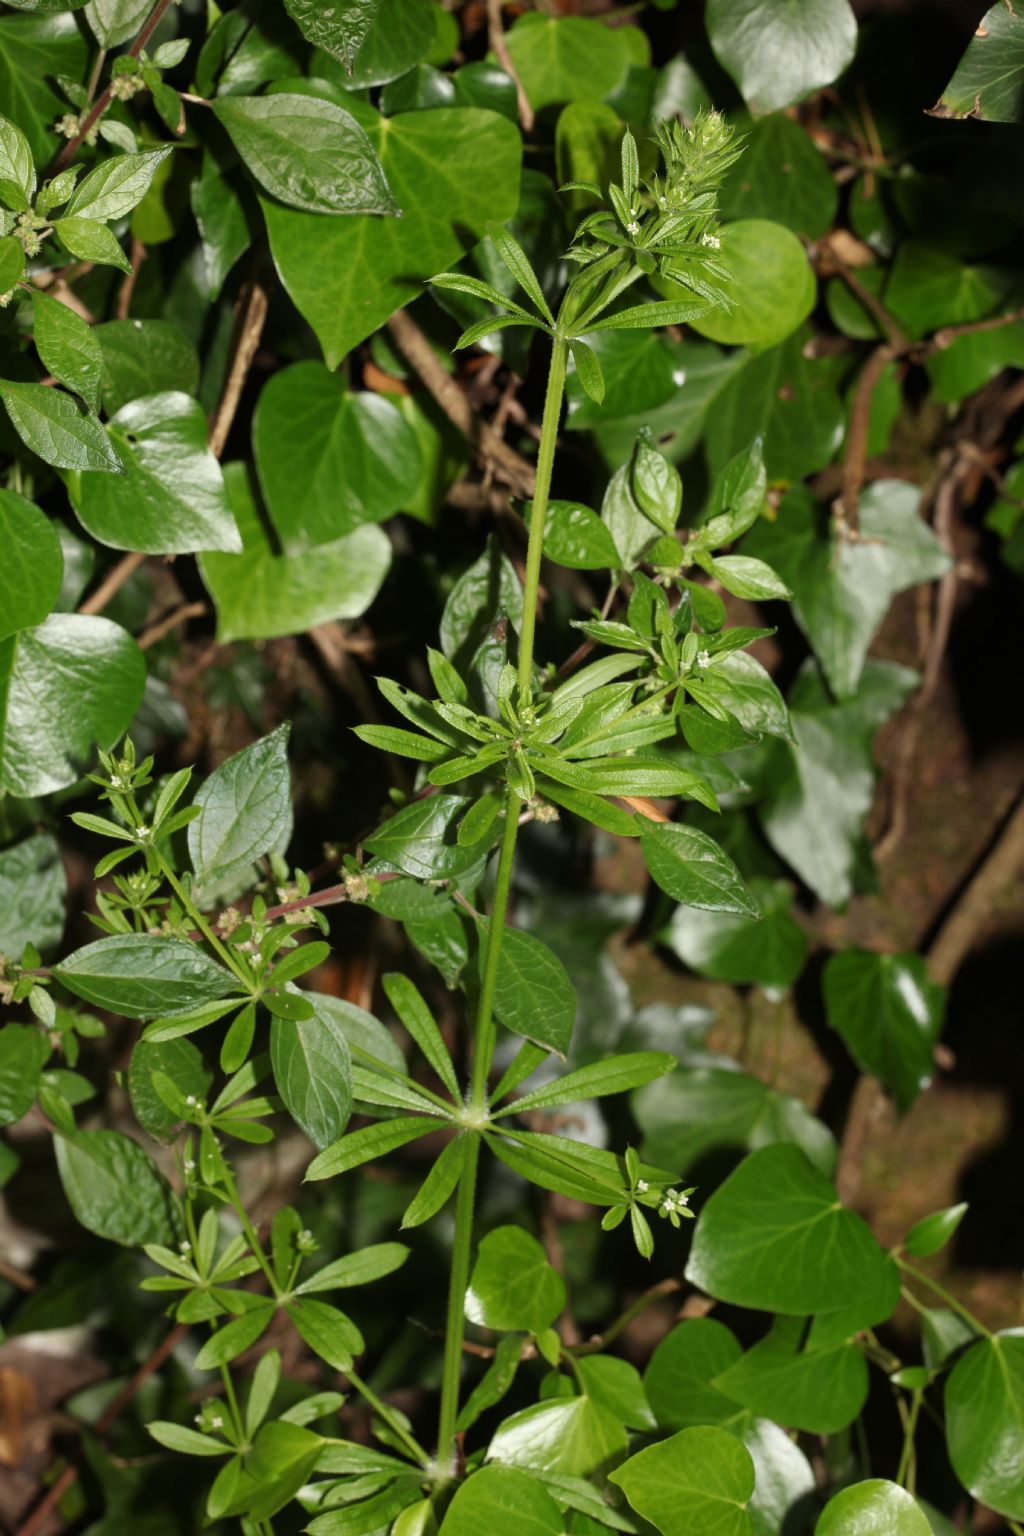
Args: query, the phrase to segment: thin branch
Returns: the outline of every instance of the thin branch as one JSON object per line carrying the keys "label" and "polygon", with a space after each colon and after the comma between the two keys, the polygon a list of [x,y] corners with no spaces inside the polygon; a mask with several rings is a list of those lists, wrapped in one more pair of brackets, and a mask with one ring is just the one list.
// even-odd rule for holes
{"label": "thin branch", "polygon": [[459,382],[447,373],[435,355],[430,343],[406,311],[398,311],[387,322],[388,328],[400,350],[444,413],[470,442],[483,465],[493,464],[494,470],[516,495],[528,498],[533,494],[535,475],[533,466],[512,449],[488,424],[477,418]]}
{"label": "thin branch", "polygon": [[208,612],[207,604],[199,600],[182,604],[171,612],[145,629],[138,637],[139,648],[144,650],[155,644],[166,635],[195,617],[200,617]]}
{"label": "thin branch", "polygon": [[942,328],[932,336],[928,345],[928,351],[940,351],[946,349],[962,336],[1001,328],[1009,324],[1024,320],[1024,307],[1019,309],[986,319]]}
{"label": "thin branch", "polygon": [[519,119],[524,134],[530,134],[534,125],[534,113],[520,79],[510,56],[504,32],[501,15],[502,0],[487,0],[488,30],[489,43],[501,68],[509,75],[515,84]]}
{"label": "thin branch", "polygon": [[979,932],[990,916],[995,904],[1024,868],[1024,796],[1018,801],[1001,828],[993,845],[940,928],[927,953],[929,973],[935,981],[948,986],[976,941]]}
{"label": "thin branch", "polygon": [[851,410],[842,465],[842,490],[833,508],[840,533],[853,539],[859,532],[859,498],[865,478],[873,394],[886,368],[900,353],[892,343],[881,343],[869,356],[858,378]]}
{"label": "thin branch", "polygon": [[135,286],[142,263],[147,259],[148,252],[144,244],[137,237],[133,237],[130,259],[131,272],[125,275],[119,290],[116,307],[116,317],[120,320],[128,319]]}
{"label": "thin branch", "polygon": [[894,318],[878,297],[861,282],[847,262],[842,258],[833,242],[826,239],[821,247],[855,297],[875,320],[891,345],[902,352],[909,348],[910,342]]}
{"label": "thin branch", "polygon": [[[113,98],[113,81],[111,81],[87,113],[75,135],[62,148],[55,159],[52,174],[66,166],[107,110]],[[128,51],[129,57],[138,57],[146,46],[173,0],[156,0],[153,8]]]}
{"label": "thin branch", "polygon": [[[177,1324],[164,1338],[130,1380],[111,1401],[95,1425],[93,1433],[101,1439],[107,1434],[123,1410],[132,1400],[143,1385],[166,1361],[188,1331],[188,1324]],[[68,1464],[17,1532],[15,1536],[37,1536],[53,1515],[59,1517],[59,1506],[66,1493],[76,1483],[79,1474],[77,1466]]]}
{"label": "thin branch", "polygon": [[266,291],[258,281],[250,283],[245,299],[240,302],[230,365],[221,396],[211,420],[209,432],[209,447],[218,460],[222,455],[236,414],[250,366],[258,348],[267,314],[268,302]]}
{"label": "thin branch", "polygon": [[82,614],[100,614],[117,593],[146,559],[147,555],[142,552],[129,552],[112,567],[94,593],[79,606],[78,612]]}

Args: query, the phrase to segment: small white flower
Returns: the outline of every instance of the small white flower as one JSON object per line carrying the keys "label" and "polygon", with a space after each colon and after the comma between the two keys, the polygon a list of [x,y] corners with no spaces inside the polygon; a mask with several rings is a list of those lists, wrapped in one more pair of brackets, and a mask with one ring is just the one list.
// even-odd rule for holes
{"label": "small white flower", "polygon": [[185,1101],[187,1106],[194,1107],[197,1105],[198,1101],[195,1095],[190,1094],[186,1096]]}
{"label": "small white flower", "polygon": [[139,825],[136,829],[136,836],[138,840],[143,841],[148,839],[151,834],[151,828],[145,825]]}
{"label": "small white flower", "polygon": [[719,237],[706,232],[702,237],[702,244],[707,247],[716,250],[720,249],[721,242]]}
{"label": "small white flower", "polygon": [[194,1159],[189,1158],[184,1161],[184,1170],[187,1175],[190,1175],[196,1171],[196,1163]]}
{"label": "small white flower", "polygon": [[191,1243],[186,1239],[179,1244],[179,1251],[182,1256],[186,1257],[191,1253],[192,1249]]}
{"label": "small white flower", "polygon": [[214,1415],[210,1421],[210,1427],[215,1430],[220,1430],[223,1426],[223,1418],[219,1415]]}
{"label": "small white flower", "polygon": [[634,237],[639,234],[639,223],[634,219],[629,222],[626,226],[626,233]]}
{"label": "small white flower", "polygon": [[649,1189],[649,1182],[640,1178],[637,1183],[637,1190],[641,1193],[646,1193]]}
{"label": "small white flower", "polygon": [[711,663],[711,658],[708,651],[705,649],[698,653],[696,659],[698,667],[702,669],[707,669]]}

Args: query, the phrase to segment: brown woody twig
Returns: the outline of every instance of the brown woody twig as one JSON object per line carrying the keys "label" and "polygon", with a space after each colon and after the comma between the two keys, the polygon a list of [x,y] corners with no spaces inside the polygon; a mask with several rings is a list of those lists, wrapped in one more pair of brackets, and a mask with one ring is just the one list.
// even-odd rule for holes
{"label": "brown woody twig", "polygon": [[[106,112],[113,98],[113,81],[111,81],[87,113],[73,137],[62,148],[54,161],[53,174],[62,169],[70,160]],[[130,57],[138,57],[143,51],[173,0],[157,0],[128,51]]]}

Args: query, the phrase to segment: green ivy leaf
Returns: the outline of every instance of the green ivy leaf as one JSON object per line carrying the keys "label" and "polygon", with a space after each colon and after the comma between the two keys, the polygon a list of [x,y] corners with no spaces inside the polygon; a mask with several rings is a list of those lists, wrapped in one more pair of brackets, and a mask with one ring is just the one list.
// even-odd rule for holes
{"label": "green ivy leaf", "polygon": [[852,60],[857,42],[857,22],[847,0],[792,0],[782,8],[767,0],[710,0],[706,21],[711,44],[717,58],[736,83],[752,112],[760,114],[786,107],[834,81]]}
{"label": "green ivy leaf", "polygon": [[71,14],[50,15],[5,16],[0,19],[0,97],[7,115],[27,137],[34,160],[46,164],[55,152],[56,140],[52,130],[53,121],[66,111],[66,101],[49,83],[62,76],[77,82],[83,78],[88,56],[86,41]]}
{"label": "green ivy leaf", "polygon": [[292,829],[291,788],[287,749],[290,726],[286,724],[223,762],[201,786],[194,799],[202,814],[188,825],[189,854],[198,882],[210,885],[243,871],[270,850],[286,842]]}
{"label": "green ivy leaf", "polygon": [[49,833],[39,833],[27,837],[0,853],[0,953],[19,956],[28,942],[44,953],[59,942],[64,927],[67,881],[58,843]]}
{"label": "green ivy leaf", "polygon": [[945,1408],[949,1455],[956,1474],[969,1492],[983,1504],[1012,1519],[1024,1517],[1024,1336],[1016,1331],[995,1334],[978,1341],[958,1359],[945,1385]]}
{"label": "green ivy leaf", "polygon": [[441,1525],[439,1536],[478,1536],[485,1531],[494,1536],[562,1536],[564,1522],[558,1506],[537,1478],[513,1467],[485,1466],[472,1474],[458,1489]]}
{"label": "green ivy leaf", "polygon": [[[721,259],[730,271],[729,308],[707,308],[690,321],[693,328],[713,341],[767,348],[781,343],[803,323],[815,305],[817,287],[813,271],[798,237],[779,222],[750,218],[728,224],[721,230]],[[658,284],[662,292],[683,294],[684,290]]]}
{"label": "green ivy leaf", "polygon": [[1024,120],[1024,19],[1005,3],[996,3],[985,13],[932,113],[936,117],[976,117],[983,120],[1001,122],[1019,122]]}
{"label": "green ivy leaf", "polygon": [[729,1328],[715,1318],[695,1318],[678,1323],[656,1346],[644,1373],[643,1382],[645,1392],[660,1429],[673,1431],[708,1424],[740,1427],[749,1417],[745,1411],[713,1385],[713,1380],[742,1357],[741,1346]]}
{"label": "green ivy leaf", "polygon": [[321,214],[397,215],[400,211],[394,200],[378,158],[363,128],[351,114],[330,101],[303,94],[283,93],[269,95],[220,97],[212,108],[230,136],[244,163],[265,190],[290,207]]}
{"label": "green ivy leaf", "polygon": [[232,994],[238,981],[190,941],[138,934],[117,934],[92,942],[63,959],[53,971],[73,994],[97,1007],[131,1018],[149,1018],[172,1012],[181,1012]]}
{"label": "green ivy leaf", "polygon": [[618,1463],[626,1452],[627,1440],[624,1428],[610,1411],[587,1397],[577,1397],[533,1405],[505,1419],[496,1430],[487,1451],[487,1459],[544,1473],[559,1473],[582,1478],[592,1476]]}
{"label": "green ivy leaf", "polygon": [[[18,797],[46,794],[67,787],[79,777],[94,745],[109,749],[130,722],[141,699],[147,674],[144,659],[135,641],[121,627],[104,618],[74,614],[53,614],[42,624],[0,641],[0,785]],[[47,708],[43,714],[39,702],[45,699]]]}
{"label": "green ivy leaf", "polygon": [[714,1387],[755,1415],[812,1433],[831,1434],[847,1427],[860,1414],[867,1397],[869,1382],[867,1364],[859,1347],[854,1341],[845,1341],[830,1349],[801,1350],[797,1347],[804,1325],[801,1319],[779,1319],[767,1337],[759,1341],[715,1378]]}
{"label": "green ivy leaf", "polygon": [[896,1484],[880,1479],[868,1479],[843,1489],[832,1497],[822,1513],[815,1528],[815,1536],[848,1536],[852,1530],[860,1536],[932,1536],[932,1526],[914,1497]]}
{"label": "green ivy leaf", "polygon": [[30,208],[36,186],[36,176],[31,147],[27,139],[17,125],[4,117],[0,117],[0,199],[15,211],[24,211]]}
{"label": "green ivy leaf", "polygon": [[567,1294],[564,1280],[548,1261],[542,1245],[519,1226],[502,1226],[491,1231],[480,1242],[466,1297],[466,1317],[479,1326],[500,1331],[522,1331],[538,1334],[552,1324],[565,1307]]}
{"label": "green ivy leaf", "polygon": [[18,1024],[6,1024],[0,1034],[0,1125],[15,1124],[33,1107],[40,1087],[42,1070],[50,1054],[50,1046],[44,1034],[34,1027]]}
{"label": "green ivy leaf", "polygon": [[211,550],[240,551],[242,543],[226,496],[220,467],[207,445],[207,421],[200,404],[181,393],[163,393],[123,406],[107,428],[125,474],[119,476],[84,474],[69,481],[69,492],[80,521],[97,540],[115,548],[167,554]]}
{"label": "green ivy leaf", "polygon": [[644,34],[631,26],[610,29],[599,20],[572,16],[547,16],[534,11],[519,16],[506,37],[510,58],[535,112],[553,104],[585,100],[597,102],[614,90],[631,64],[646,64],[650,49]]}
{"label": "green ivy leaf", "polygon": [[47,618],[56,601],[61,588],[64,560],[56,527],[44,513],[23,497],[4,489],[0,494],[0,539],[4,552],[3,562],[0,566],[0,638],[40,624]]}
{"label": "green ivy leaf", "polygon": [[57,1165],[64,1191],[78,1221],[88,1230],[101,1237],[135,1248],[147,1243],[167,1244],[174,1240],[173,1195],[144,1150],[128,1137],[114,1130],[91,1130],[56,1134],[54,1141]]}
{"label": "green ivy leaf", "polygon": [[253,449],[260,483],[270,515],[286,553],[332,543],[365,523],[380,522],[406,506],[415,496],[422,469],[422,455],[417,436],[392,402],[373,392],[350,392],[342,378],[316,362],[303,362],[276,373],[263,390],[253,419]]}
{"label": "green ivy leaf", "polygon": [[949,568],[950,558],[918,512],[919,488],[900,481],[877,481],[863,493],[860,503],[860,539],[836,539],[832,520],[801,487],[784,498],[774,522],[760,521],[744,543],[744,552],[766,559],[792,588],[794,616],[809,640],[834,692],[841,700],[855,695],[871,642],[898,591],[939,578]]}
{"label": "green ivy leaf", "polygon": [[733,914],[703,911],[684,905],[678,908],[660,938],[685,964],[702,975],[736,985],[755,984],[765,989],[788,991],[802,972],[807,953],[807,940],[803,929],[791,914],[793,890],[789,882],[751,879],[747,886],[760,911],[761,921]]}
{"label": "green ivy leaf", "polygon": [[861,1070],[878,1076],[893,1095],[901,1112],[906,1111],[931,1080],[934,1069],[933,1049],[941,1031],[945,1006],[945,989],[929,980],[925,962],[920,956],[883,954],[852,948],[828,958],[823,977],[823,988],[828,1024],[840,1034]]}
{"label": "green ivy leaf", "polygon": [[404,213],[402,219],[309,221],[315,216],[275,204],[263,203],[273,256],[285,289],[318,336],[328,367],[334,370],[343,357],[397,309],[416,296],[424,279],[447,268],[485,232],[487,221],[511,218],[517,202],[520,141],[517,130],[504,118],[470,108],[442,108],[384,120],[368,106],[351,104],[379,155],[387,181]]}
{"label": "green ivy leaf", "polygon": [[754,1491],[754,1466],[748,1451],[739,1439],[718,1427],[690,1427],[632,1456],[622,1467],[610,1474],[610,1480],[623,1490],[632,1508],[664,1536],[750,1536],[752,1526],[746,1507]]}
{"label": "green ivy leaf", "polygon": [[802,1316],[860,1304],[871,1294],[888,1286],[888,1270],[884,1253],[861,1218],[842,1206],[831,1183],[796,1146],[781,1142],[750,1154],[705,1203],[697,1222],[686,1273],[690,1281],[720,1299],[766,1311]]}
{"label": "green ivy leaf", "polygon": [[689,1169],[710,1153],[727,1149],[754,1150],[777,1143],[793,1142],[823,1174],[831,1174],[835,1166],[836,1146],[830,1131],[795,1098],[779,1092],[747,1073],[707,1067],[677,1070],[640,1091],[634,1098],[636,1115],[644,1133],[643,1154],[659,1165]]}
{"label": "green ivy leaf", "polygon": [[383,530],[366,525],[343,537],[296,555],[277,554],[266,528],[256,500],[255,479],[246,463],[227,464],[224,477],[228,500],[243,542],[242,554],[205,553],[200,558],[200,571],[218,610],[218,637],[223,641],[270,638],[299,633],[332,620],[357,618],[367,610],[382,584],[391,564],[391,544]]}
{"label": "green ivy leaf", "polygon": [[[116,320],[94,327],[93,332],[101,348],[103,366],[102,389],[103,408],[112,416],[143,396],[170,394],[196,396],[199,389],[199,358],[191,341],[177,325],[163,319]],[[195,447],[199,447],[199,437],[195,433]]]}
{"label": "green ivy leaf", "polygon": [[807,238],[817,239],[832,229],[838,205],[838,192],[824,156],[801,124],[779,112],[755,121],[747,127],[742,157],[727,171],[718,202],[725,219],[770,219]]}
{"label": "green ivy leaf", "polygon": [[348,72],[352,72],[358,54],[376,20],[380,7],[380,0],[342,0],[326,8],[319,0],[285,0],[285,8],[307,40],[342,62]]}

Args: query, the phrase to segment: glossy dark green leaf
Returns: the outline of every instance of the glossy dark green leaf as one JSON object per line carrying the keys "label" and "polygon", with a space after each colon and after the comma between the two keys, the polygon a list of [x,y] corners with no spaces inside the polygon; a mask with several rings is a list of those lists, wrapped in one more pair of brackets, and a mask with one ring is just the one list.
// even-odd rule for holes
{"label": "glossy dark green leaf", "polygon": [[36,176],[31,147],[25,135],[17,125],[4,117],[0,117],[0,198],[11,210],[22,211],[30,208],[36,185]]}
{"label": "glossy dark green leaf", "polygon": [[781,8],[767,0],[710,0],[706,22],[711,43],[719,61],[735,81],[752,112],[759,114],[786,107],[820,88],[831,84],[852,61],[857,39],[857,23],[847,0],[791,0]]}
{"label": "glossy dark green leaf", "polygon": [[329,1012],[317,1009],[317,996],[309,995],[315,1012],[311,1018],[297,1020],[271,1019],[270,1046],[275,1083],[288,1112],[321,1152],[343,1135],[352,1110],[351,1058],[346,1037]]}
{"label": "glossy dark green leaf", "polygon": [[686,1273],[689,1280],[719,1299],[792,1316],[824,1312],[861,1302],[868,1293],[887,1284],[888,1272],[884,1253],[861,1218],[841,1205],[832,1184],[797,1147],[783,1143],[752,1152],[704,1204],[697,1223]]}
{"label": "glossy dark green leaf", "polygon": [[94,413],[100,409],[100,383],[102,371],[102,353],[94,331],[75,311],[46,294],[34,289],[32,296],[34,319],[34,342],[44,365],[57,381],[81,396],[87,407]]}
{"label": "glossy dark green leaf", "polygon": [[715,841],[697,828],[678,823],[649,823],[641,826],[640,841],[648,871],[657,885],[677,901],[710,911],[733,913],[755,918],[760,915],[759,908],[747,889],[734,863]]}
{"label": "glossy dark green leaf", "polygon": [[123,467],[120,457],[103,427],[96,417],[83,411],[69,394],[38,384],[0,381],[0,395],[12,424],[25,445],[47,463],[59,469],[81,470],[107,473],[120,473]]}
{"label": "glossy dark green leaf", "polygon": [[[332,67],[331,76],[339,84],[356,89],[379,85],[399,79],[426,57],[437,34],[435,9],[429,0],[378,0],[374,20],[350,66],[345,60],[342,71]],[[318,73],[327,73],[320,66],[321,55],[314,55],[315,67]],[[329,51],[336,58],[335,49]]]}
{"label": "glossy dark green leaf", "polygon": [[538,1334],[551,1325],[561,1313],[566,1303],[566,1287],[561,1275],[551,1265],[541,1244],[523,1229],[515,1226],[503,1226],[490,1231],[480,1242],[466,1297],[466,1316],[477,1325],[499,1331],[523,1331]]}
{"label": "glossy dark green leaf", "polygon": [[109,434],[125,473],[119,476],[83,473],[69,483],[69,491],[80,521],[96,539],[115,548],[167,554],[212,550],[239,551],[243,545],[227,499],[220,466],[207,446],[207,420],[199,403],[183,394],[175,392],[148,396],[121,408],[109,424]]}
{"label": "glossy dark green leaf", "polygon": [[738,361],[713,398],[713,409],[707,410],[706,441],[710,467],[717,472],[758,433],[764,436],[766,468],[770,479],[793,482],[823,467],[836,451],[843,436],[844,414],[834,370],[827,361],[814,361],[804,356],[804,348],[811,336],[806,326],[794,332],[778,346],[754,353]]}
{"label": "glossy dark green leaf", "polygon": [[803,126],[780,112],[754,121],[746,131],[743,154],[726,174],[719,201],[725,219],[771,219],[796,233],[818,239],[832,227],[838,204],[838,193],[824,157]]}
{"label": "glossy dark green leaf", "polygon": [[393,403],[376,393],[348,391],[342,379],[317,362],[304,362],[278,372],[263,389],[253,423],[253,448],[262,491],[272,520],[286,552],[300,552],[310,545],[330,544],[365,523],[379,522],[403,508],[415,495],[422,468],[420,447],[415,434]]}
{"label": "glossy dark green leaf", "polygon": [[626,1432],[615,1416],[587,1396],[540,1403],[516,1413],[502,1422],[492,1438],[487,1453],[487,1459],[539,1472],[561,1473],[585,1478],[616,1465],[625,1454],[627,1443]]}
{"label": "glossy dark green leaf", "polygon": [[54,80],[61,75],[78,82],[83,77],[87,61],[87,43],[71,14],[5,16],[0,19],[0,96],[5,114],[26,135],[35,160],[47,164],[56,151],[59,142],[52,130],[53,122],[66,111],[66,101],[54,88]]}
{"label": "glossy dark green leaf", "polygon": [[765,989],[784,990],[792,986],[803,969],[808,945],[804,931],[791,914],[793,888],[786,882],[752,878],[747,886],[761,913],[760,921],[732,914],[708,912],[681,905],[660,937],[685,964],[702,975],[736,984],[754,983]]}
{"label": "glossy dark green leaf", "polygon": [[0,540],[5,554],[0,571],[0,638],[42,623],[50,613],[60,592],[64,562],[56,526],[32,503],[16,493],[0,490]]}
{"label": "glossy dark green leaf", "polygon": [[962,262],[955,254],[909,239],[898,247],[885,287],[885,304],[910,337],[920,338],[945,326],[975,322],[990,314],[1009,298],[1013,290],[1012,276],[1005,268]]}
{"label": "glossy dark green leaf", "polygon": [[852,891],[862,825],[873,799],[875,774],[870,742],[877,727],[901,704],[916,684],[916,674],[890,663],[867,661],[856,696],[841,704],[833,704],[814,668],[805,668],[789,698],[795,744],[780,743],[773,748],[758,810],[762,826],[771,844],[825,903],[836,907],[847,901]]}
{"label": "glossy dark green leaf", "polygon": [[746,1507],[754,1491],[754,1465],[744,1444],[735,1436],[716,1426],[686,1428],[674,1435],[633,1455],[623,1466],[610,1474],[610,1480],[623,1490],[632,1508],[644,1519],[650,1521],[663,1536],[749,1536],[752,1524]]}
{"label": "glossy dark green leaf", "polygon": [[311,222],[311,215],[269,204],[265,208],[273,255],[284,286],[317,335],[330,368],[396,310],[420,292],[423,280],[447,268],[484,233],[487,221],[510,218],[516,207],[520,142],[517,130],[503,117],[465,108],[408,113],[390,121],[378,117],[370,107],[359,106],[358,114],[379,154],[389,184],[404,216],[400,219]]}
{"label": "glossy dark green leaf", "polygon": [[146,675],[145,661],[134,639],[108,619],[78,614],[53,614],[42,624],[0,641],[0,784],[15,796],[46,794],[74,783],[91,756],[93,745],[109,749],[129,724],[142,698]]}
{"label": "glossy dark green leaf", "polygon": [[796,1099],[780,1092],[747,1073],[701,1066],[677,1071],[639,1091],[634,1098],[635,1115],[643,1131],[643,1154],[659,1165],[689,1170],[703,1156],[719,1149],[753,1150],[780,1142],[791,1142],[798,1146],[823,1173],[830,1174],[835,1166],[836,1148],[831,1132]]}
{"label": "glossy dark green leaf", "polygon": [[67,882],[59,845],[49,833],[37,833],[29,836],[0,853],[0,953],[19,957],[28,942],[44,953],[59,941],[64,928]]}
{"label": "glossy dark green leaf", "polygon": [[[544,535],[544,552],[547,558],[572,569],[616,569],[620,562],[613,538],[596,512],[580,503],[556,500],[549,502]],[[528,523],[532,503],[527,505],[526,518]]]}
{"label": "glossy dark green leaf", "polygon": [[708,1317],[685,1320],[674,1327],[657,1345],[645,1370],[643,1380],[645,1392],[659,1427],[668,1431],[709,1424],[740,1426],[747,1417],[746,1411],[712,1385],[714,1379],[742,1357],[741,1346],[730,1329],[716,1319]]}
{"label": "glossy dark green leaf", "polygon": [[134,37],[149,13],[148,0],[90,0],[85,9],[86,18],[98,43],[105,48],[116,47]]}
{"label": "glossy dark green leaf", "polygon": [[188,826],[189,855],[198,881],[210,883],[237,873],[289,837],[291,826],[291,788],[287,749],[290,727],[286,724],[229,758],[204,781],[193,800],[201,809],[201,815]]}
{"label": "glossy dark green leaf", "polygon": [[817,1488],[814,1472],[806,1455],[792,1437],[776,1424],[763,1420],[753,1420],[743,1424],[737,1430],[751,1455],[755,1468],[755,1491],[749,1507],[753,1536],[795,1536],[796,1531],[802,1531],[818,1507]]}
{"label": "glossy dark green leaf", "polygon": [[815,1536],[933,1536],[933,1529],[921,1507],[911,1494],[897,1484],[880,1479],[869,1479],[848,1486],[832,1497],[822,1513],[815,1528]]}
{"label": "glossy dark green leaf", "polygon": [[842,1037],[861,1070],[876,1074],[890,1091],[901,1111],[906,1111],[931,1080],[934,1071],[933,1050],[941,1030],[945,1006],[945,989],[929,980],[924,959],[915,955],[893,955],[851,948],[829,958],[824,971],[823,990],[828,1022]]}
{"label": "glossy dark green leaf", "polygon": [[439,1536],[478,1536],[485,1531],[495,1536],[561,1536],[565,1524],[558,1506],[537,1478],[513,1467],[484,1466],[459,1487],[441,1525]]}
{"label": "glossy dark green leaf", "polygon": [[508,50],[517,74],[535,111],[553,104],[585,100],[598,101],[614,89],[632,63],[644,63],[649,52],[644,35],[630,26],[611,30],[598,20],[573,16],[547,16],[533,11],[519,17],[508,33]]}
{"label": "glossy dark green leaf", "polygon": [[981,1503],[1010,1518],[1019,1520],[1024,1514],[1024,1337],[1017,1332],[1002,1332],[979,1340],[957,1360],[945,1388],[945,1409],[949,1455],[959,1480]]}
{"label": "glossy dark green leaf", "polygon": [[263,639],[299,633],[330,620],[357,618],[371,605],[391,564],[391,545],[384,531],[366,525],[337,540],[294,555],[278,554],[261,516],[252,476],[244,463],[226,465],[224,480],[229,502],[242,540],[242,554],[206,553],[199,558],[202,575],[217,607],[220,640]]}
{"label": "glossy dark green leaf", "polygon": [[422,879],[447,878],[469,868],[479,857],[478,849],[462,847],[457,843],[453,824],[469,804],[464,796],[438,794],[411,802],[364,841],[368,850],[404,872]]}
{"label": "glossy dark green leaf", "polygon": [[440,633],[441,649],[458,670],[465,670],[499,618],[505,616],[517,630],[521,625],[523,609],[522,587],[514,569],[497,540],[491,537],[483,554],[464,571],[451,589],[441,618]]}
{"label": "glossy dark green leaf", "polygon": [[730,308],[712,308],[692,319],[693,328],[712,340],[732,344],[751,344],[761,348],[776,346],[800,326],[815,304],[816,286],[813,272],[798,238],[781,223],[751,217],[724,226],[721,235],[721,256],[730,273]]}
{"label": "glossy dark green leaf", "polygon": [[658,1427],[647,1399],[642,1379],[636,1367],[626,1360],[610,1355],[581,1356],[578,1363],[579,1378],[588,1397],[611,1412],[628,1428],[653,1432]]}
{"label": "glossy dark green leaf", "polygon": [[350,73],[369,31],[374,25],[380,9],[379,0],[342,0],[326,7],[318,0],[285,0],[285,8],[308,41],[340,60]]}
{"label": "glossy dark green leaf", "polygon": [[932,114],[939,117],[969,117],[998,122],[1019,122],[1024,120],[1024,23],[1016,11],[1004,4],[995,4],[985,13]]}
{"label": "glossy dark green leaf", "polygon": [[228,996],[237,989],[237,980],[190,941],[141,934],[118,934],[99,939],[70,954],[54,970],[69,991],[92,1005],[131,1018],[147,1018],[186,1010]]}
{"label": "glossy dark green leaf", "polygon": [[811,643],[835,694],[846,699],[856,692],[869,647],[895,595],[909,587],[939,578],[949,567],[949,557],[918,512],[918,488],[901,481],[877,481],[862,495],[860,505],[860,538],[856,541],[836,540],[831,518],[803,491],[784,498],[776,523],[760,522],[744,543],[744,550],[768,560],[793,589],[793,613]]}
{"label": "glossy dark green leaf", "polygon": [[290,207],[321,214],[396,215],[399,211],[373,148],[365,132],[353,116],[334,103],[305,94],[280,93],[266,96],[223,96],[214,103],[214,111],[226,129],[244,163],[265,190]]}
{"label": "glossy dark green leaf", "polygon": [[802,1320],[783,1319],[768,1334],[716,1377],[714,1387],[757,1416],[812,1433],[831,1434],[847,1428],[860,1413],[868,1394],[868,1367],[860,1348],[853,1342],[844,1342],[831,1349],[811,1351],[798,1349]]}
{"label": "glossy dark green leaf", "polygon": [[199,387],[199,360],[194,346],[178,326],[165,320],[148,319],[144,320],[115,320],[95,327],[93,332],[101,348],[103,366],[102,387],[103,407],[112,417],[133,401],[154,394],[196,395]]}
{"label": "glossy dark green leaf", "polygon": [[58,1134],[53,1141],[63,1190],[79,1223],[102,1238],[135,1247],[148,1243],[173,1242],[172,1193],[143,1149],[128,1137],[114,1130],[90,1130]]}

